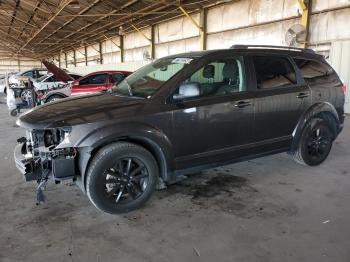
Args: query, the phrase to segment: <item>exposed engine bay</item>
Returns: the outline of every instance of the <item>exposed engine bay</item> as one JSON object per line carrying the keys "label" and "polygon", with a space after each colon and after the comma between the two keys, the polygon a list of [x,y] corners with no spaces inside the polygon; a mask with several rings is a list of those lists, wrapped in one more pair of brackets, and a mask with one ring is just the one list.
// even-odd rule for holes
{"label": "exposed engine bay", "polygon": [[61,129],[52,129],[27,131],[26,137],[23,137],[17,140],[19,143],[18,150],[15,150],[15,155],[22,154],[24,158],[16,160],[16,165],[22,172],[25,177],[26,181],[31,181],[36,180],[39,185],[37,189],[37,203],[44,202],[45,198],[43,192],[46,188],[46,184],[51,176],[57,184],[62,180],[69,179],[74,179],[76,175],[75,164],[75,160],[77,153],[76,148],[55,148],[66,139],[67,141],[70,131],[71,130],[59,128]]}

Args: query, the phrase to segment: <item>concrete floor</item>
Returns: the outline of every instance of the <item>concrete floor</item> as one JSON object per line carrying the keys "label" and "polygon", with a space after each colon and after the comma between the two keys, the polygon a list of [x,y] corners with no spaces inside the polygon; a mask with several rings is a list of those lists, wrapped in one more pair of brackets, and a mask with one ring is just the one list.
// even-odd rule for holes
{"label": "concrete floor", "polygon": [[311,168],[298,165],[286,154],[271,156],[203,172],[165,190],[156,192],[146,206],[140,210],[120,216],[114,216],[102,213],[95,209],[77,187],[69,184],[61,185],[49,185],[47,193],[48,202],[39,206],[35,206],[35,183],[25,183],[14,166],[12,152],[17,138],[24,135],[24,131],[15,126],[15,118],[9,117],[6,105],[2,101],[0,110],[0,261],[195,261],[216,261],[265,262],[296,261],[300,262],[325,261],[350,262],[350,254],[350,124],[346,123],[345,129],[335,143],[331,153],[325,163],[318,167]]}

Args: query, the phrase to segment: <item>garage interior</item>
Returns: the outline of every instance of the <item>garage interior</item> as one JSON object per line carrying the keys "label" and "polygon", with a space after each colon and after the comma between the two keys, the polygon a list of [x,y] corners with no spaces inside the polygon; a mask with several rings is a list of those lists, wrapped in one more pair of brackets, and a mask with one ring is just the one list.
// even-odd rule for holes
{"label": "garage interior", "polygon": [[[16,126],[17,117],[9,116],[5,94],[1,94],[0,109],[0,207],[0,261],[169,261],[337,261],[350,261],[350,191],[350,140],[350,128],[347,120],[326,162],[318,167],[299,166],[286,154],[279,154],[203,171],[155,193],[144,208],[119,216],[108,215],[95,209],[81,191],[70,183],[47,187],[47,203],[35,205],[35,183],[25,183],[15,166],[13,159],[13,149],[18,138],[24,135],[24,131]],[[78,0],[2,0],[0,4],[0,75],[45,67],[42,61],[46,60],[67,71],[84,75],[101,70],[117,70],[134,71],[155,60],[170,55],[187,52],[228,48],[235,44],[289,46],[307,47],[324,56],[346,85],[350,87],[350,0],[223,0],[173,1],[127,0]],[[291,44],[288,32],[297,24],[305,29],[305,42]],[[345,112],[350,114],[350,92],[346,92]]]}

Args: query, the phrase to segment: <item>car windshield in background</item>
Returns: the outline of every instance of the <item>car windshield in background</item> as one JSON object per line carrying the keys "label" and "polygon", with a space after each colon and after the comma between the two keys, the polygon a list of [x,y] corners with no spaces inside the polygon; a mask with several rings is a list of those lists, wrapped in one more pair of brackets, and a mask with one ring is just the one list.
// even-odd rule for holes
{"label": "car windshield in background", "polygon": [[42,76],[36,79],[35,82],[41,82],[47,78],[47,75],[43,75],[45,76]]}
{"label": "car windshield in background", "polygon": [[160,59],[152,63],[141,68],[124,80],[117,86],[113,88],[112,93],[119,95],[133,96],[146,98],[150,98],[154,93],[160,89],[162,85],[166,82],[193,60],[192,58],[182,58],[168,58]]}

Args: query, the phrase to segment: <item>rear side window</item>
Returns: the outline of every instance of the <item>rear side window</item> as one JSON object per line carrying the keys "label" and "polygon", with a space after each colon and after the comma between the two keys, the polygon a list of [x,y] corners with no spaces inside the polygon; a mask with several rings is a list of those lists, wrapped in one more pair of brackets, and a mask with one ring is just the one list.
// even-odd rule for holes
{"label": "rear side window", "polygon": [[304,79],[307,80],[320,78],[328,76],[334,73],[334,71],[328,64],[324,63],[317,62],[312,60],[300,59],[294,59],[294,60],[301,72]]}
{"label": "rear side window", "polygon": [[121,82],[125,77],[124,75],[120,73],[115,73],[117,74],[112,74],[112,83],[117,83],[117,84]]}
{"label": "rear side window", "polygon": [[257,85],[257,89],[267,89],[285,87],[291,85],[296,84],[296,76],[295,71],[292,65],[288,59],[284,57],[270,56],[254,56],[253,61],[255,69]]}

